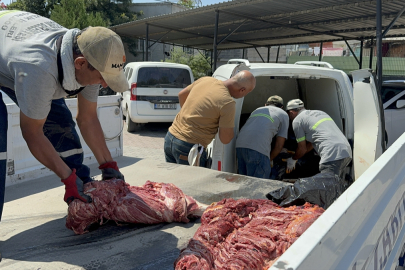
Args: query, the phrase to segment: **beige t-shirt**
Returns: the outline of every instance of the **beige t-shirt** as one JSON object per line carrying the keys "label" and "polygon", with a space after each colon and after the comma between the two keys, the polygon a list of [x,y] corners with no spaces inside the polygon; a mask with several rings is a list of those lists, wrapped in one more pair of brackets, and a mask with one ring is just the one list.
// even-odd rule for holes
{"label": "beige t-shirt", "polygon": [[228,90],[221,81],[211,77],[203,77],[187,87],[190,92],[183,106],[177,115],[172,125],[169,129],[169,132],[179,139],[194,144],[199,143],[206,147],[212,140],[217,132],[219,127],[226,128],[234,128],[235,106],[235,102]]}

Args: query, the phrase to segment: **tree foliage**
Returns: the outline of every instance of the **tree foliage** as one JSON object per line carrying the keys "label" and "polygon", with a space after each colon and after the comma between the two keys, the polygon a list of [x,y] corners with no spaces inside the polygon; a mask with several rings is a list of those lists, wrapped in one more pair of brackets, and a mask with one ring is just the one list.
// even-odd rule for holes
{"label": "tree foliage", "polygon": [[192,8],[196,6],[195,1],[193,0],[179,0],[177,3],[180,5],[190,8]]}
{"label": "tree foliage", "polygon": [[171,53],[170,57],[166,59],[165,58],[165,62],[169,62],[183,64],[190,66],[191,69],[195,80],[204,76],[207,76],[211,70],[210,59],[209,57],[207,58],[200,54],[195,55],[185,52],[180,48],[174,48]]}
{"label": "tree foliage", "polygon": [[8,5],[8,9],[13,9],[31,12],[45,17],[50,17],[50,14],[53,9],[55,4],[59,4],[60,0],[16,0],[18,1],[12,3]]}
{"label": "tree foliage", "polygon": [[108,22],[103,18],[100,12],[87,12],[84,0],[61,0],[60,4],[54,6],[54,8],[51,13],[50,19],[67,28],[77,28],[82,29],[88,26],[108,26]]}

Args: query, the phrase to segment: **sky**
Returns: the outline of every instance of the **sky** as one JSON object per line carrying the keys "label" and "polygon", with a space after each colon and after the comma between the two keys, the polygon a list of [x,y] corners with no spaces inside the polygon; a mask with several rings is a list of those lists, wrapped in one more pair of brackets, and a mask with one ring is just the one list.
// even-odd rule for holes
{"label": "sky", "polygon": [[[226,0],[201,0],[203,6],[214,4],[222,2],[226,2]],[[157,2],[154,0],[136,0],[132,2],[134,3],[139,2],[137,3],[152,2]],[[0,2],[2,2],[7,5],[11,3],[12,0],[0,0]],[[170,1],[172,2],[176,2],[178,1],[172,0]]]}

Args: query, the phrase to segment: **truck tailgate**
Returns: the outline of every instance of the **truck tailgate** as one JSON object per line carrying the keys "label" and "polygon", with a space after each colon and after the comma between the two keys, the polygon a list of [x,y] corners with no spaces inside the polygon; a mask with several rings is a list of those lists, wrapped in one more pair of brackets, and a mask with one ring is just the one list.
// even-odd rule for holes
{"label": "truck tailgate", "polygon": [[[130,225],[116,226],[112,221],[89,233],[82,235],[76,235],[71,231],[65,228],[65,222],[67,206],[63,201],[64,187],[56,176],[52,175],[31,181],[7,187],[6,192],[6,202],[1,223],[0,248],[3,258],[1,263],[2,269],[173,269],[173,263],[200,225],[199,219],[186,224],[179,223],[152,225]],[[142,185],[148,180],[159,182],[171,182],[199,201],[207,205],[225,198],[265,198],[265,194],[287,184],[277,181],[259,179],[201,168],[167,163],[158,163],[153,160],[141,160],[130,157],[121,157],[116,158],[129,185]],[[96,165],[90,166],[92,172],[98,172]],[[96,179],[100,179],[101,175],[95,175]]]}

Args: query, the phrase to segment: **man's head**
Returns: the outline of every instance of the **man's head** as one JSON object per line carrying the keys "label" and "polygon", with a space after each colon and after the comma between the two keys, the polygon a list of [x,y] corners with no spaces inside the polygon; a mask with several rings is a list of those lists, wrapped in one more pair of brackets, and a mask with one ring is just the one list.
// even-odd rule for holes
{"label": "man's head", "polygon": [[304,102],[299,99],[293,99],[288,102],[286,107],[286,111],[288,115],[291,120],[294,120],[298,114],[303,108],[304,110]]}
{"label": "man's head", "polygon": [[74,62],[76,70],[76,80],[83,85],[100,84],[104,87],[108,86],[113,90],[117,92],[122,92],[129,89],[128,83],[125,77],[123,70],[124,64],[126,60],[124,49],[124,47],[120,38],[116,33],[104,27],[88,27],[79,34],[76,42],[78,49],[75,54],[83,55],[75,58]]}
{"label": "man's head", "polygon": [[237,99],[245,96],[253,90],[256,84],[256,80],[252,73],[244,70],[239,72],[234,76],[224,82],[224,84],[228,89],[232,97]]}
{"label": "man's head", "polygon": [[283,100],[280,96],[276,95],[269,97],[266,103],[265,102],[265,106],[275,106],[279,108],[283,108]]}

